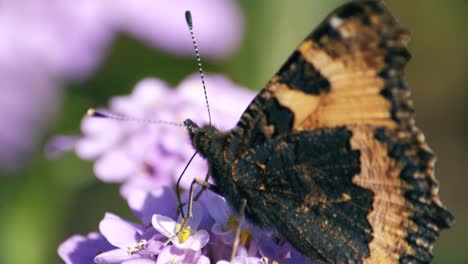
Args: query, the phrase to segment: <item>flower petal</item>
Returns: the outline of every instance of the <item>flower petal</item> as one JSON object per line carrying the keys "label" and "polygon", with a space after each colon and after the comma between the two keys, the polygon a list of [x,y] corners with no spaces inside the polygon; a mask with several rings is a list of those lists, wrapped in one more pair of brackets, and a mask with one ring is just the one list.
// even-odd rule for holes
{"label": "flower petal", "polygon": [[200,256],[199,256],[195,263],[198,264],[210,264],[210,259],[207,257],[202,255]]}
{"label": "flower petal", "polygon": [[152,260],[149,259],[139,258],[138,259],[134,259],[128,260],[124,262],[121,263],[123,264],[155,264],[156,262]]}
{"label": "flower petal", "polygon": [[186,250],[189,249],[195,251],[197,251],[203,248],[208,242],[210,237],[207,231],[203,230],[198,230],[186,241],[183,243],[179,243],[178,240],[173,241],[174,246],[178,248]]}
{"label": "flower petal", "polygon": [[168,217],[156,214],[152,216],[152,224],[155,229],[168,238],[169,238],[173,237],[176,233],[176,227],[178,223],[176,222],[172,219]]}
{"label": "flower petal", "polygon": [[86,237],[79,235],[75,235],[71,237],[65,241],[59,246],[58,251],[59,256],[68,264],[83,263],[91,263],[96,255],[100,252],[106,251],[114,249],[114,248],[101,234],[97,233],[90,233]]}
{"label": "flower petal", "polygon": [[[203,217],[203,209],[198,202],[193,202],[192,213],[193,213],[192,217],[188,220],[188,224],[191,228],[192,232],[198,229],[198,228]],[[188,208],[188,205],[187,205],[183,207],[184,212],[187,212]],[[182,221],[181,217],[179,217],[178,222],[181,223]]]}
{"label": "flower petal", "polygon": [[98,255],[94,258],[94,262],[98,264],[119,264],[123,262],[124,261],[134,258],[139,258],[139,256],[137,255],[130,255],[126,250],[122,249],[117,249],[105,252]]}
{"label": "flower petal", "polygon": [[94,169],[96,176],[105,182],[121,182],[131,175],[136,169],[136,163],[129,158],[124,150],[114,150],[106,154],[96,161]]}
{"label": "flower petal", "polygon": [[100,223],[99,226],[101,232],[111,244],[115,246],[126,250],[127,248],[136,245],[140,241],[141,237],[141,230],[138,229],[136,225],[126,221],[115,215],[107,212],[104,218]]}
{"label": "flower petal", "polygon": [[213,58],[224,58],[238,48],[243,32],[243,15],[236,1],[230,0],[193,0],[189,1],[181,0],[162,1],[146,0],[141,0],[137,1],[116,1],[114,9],[117,14],[118,23],[120,23],[125,31],[146,42],[170,52],[182,55],[191,55],[193,51],[189,34],[184,34],[187,30],[185,21],[183,17],[185,10],[191,10],[194,18],[194,30],[199,40],[199,46],[202,47],[202,52],[205,56]]}
{"label": "flower petal", "polygon": [[232,211],[227,204],[224,198],[221,197],[217,195],[212,196],[206,200],[206,207],[209,213],[216,223],[224,227],[227,223],[229,218],[232,213]]}
{"label": "flower petal", "polygon": [[177,211],[176,204],[176,197],[174,192],[172,188],[164,187],[166,188],[156,188],[149,192],[142,190],[132,190],[127,197],[127,199],[129,206],[142,221],[144,225],[151,223],[152,216],[156,214],[175,217],[175,212]]}
{"label": "flower petal", "polygon": [[185,254],[184,251],[173,246],[168,246],[163,249],[159,255],[157,260],[157,264],[171,264],[175,262],[176,263],[181,263],[184,259]]}

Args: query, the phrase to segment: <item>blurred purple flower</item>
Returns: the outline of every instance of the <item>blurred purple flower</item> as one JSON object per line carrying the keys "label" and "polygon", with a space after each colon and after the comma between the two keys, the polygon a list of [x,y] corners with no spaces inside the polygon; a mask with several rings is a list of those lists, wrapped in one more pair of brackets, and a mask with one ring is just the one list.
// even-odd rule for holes
{"label": "blurred purple flower", "polygon": [[[175,127],[163,124],[152,125],[147,122],[120,121],[108,119],[85,117],[82,123],[82,129],[83,137],[76,142],[76,152],[83,159],[96,159],[94,170],[97,177],[106,182],[120,182],[124,183],[121,190],[123,196],[128,198],[128,193],[134,190],[144,190],[149,191],[161,186],[173,185],[194,151],[185,128],[181,127]],[[138,83],[131,95],[115,97],[110,102],[109,112],[136,118],[151,120],[164,120],[176,122],[181,122],[191,116],[194,121],[200,123],[207,118],[207,111],[203,92],[198,74],[194,74],[181,82],[177,89],[172,89],[165,83],[157,79],[148,78]],[[217,99],[209,101],[214,120],[217,126],[226,129],[234,126],[242,113],[240,105],[247,106],[255,94],[236,85],[219,75],[206,75],[206,84],[214,89],[208,89],[208,97]],[[187,189],[194,177],[204,177],[207,171],[206,163],[201,157],[196,156],[180,185]]]}
{"label": "blurred purple flower", "polygon": [[13,169],[21,166],[26,157],[36,145],[52,114],[58,112],[61,102],[61,91],[65,82],[85,80],[94,73],[104,58],[117,32],[126,32],[151,45],[177,55],[193,55],[192,44],[184,19],[185,9],[191,9],[194,14],[195,29],[204,56],[208,58],[222,58],[231,54],[239,45],[242,36],[243,16],[234,0],[165,1],[145,0],[140,1],[122,0],[83,0],[79,1],[65,0],[48,0],[44,1],[26,0],[21,1],[7,0],[0,3],[0,77],[2,81],[1,87],[3,94],[0,100],[0,122],[4,124],[0,130],[0,170]]}
{"label": "blurred purple flower", "polygon": [[222,58],[228,56],[239,47],[243,32],[243,15],[235,0],[173,0],[169,1],[157,0],[141,0],[137,1],[131,0],[112,0],[113,12],[116,16],[116,22],[119,23],[118,28],[123,30],[148,43],[178,55],[186,55],[193,56],[193,51],[192,42],[187,30],[187,26],[184,19],[176,19],[182,17],[186,10],[190,10],[194,19],[194,31],[203,56],[210,58]]}
{"label": "blurred purple flower", "polygon": [[[112,40],[114,23],[105,6],[100,1],[88,0],[75,1],[67,0],[56,0],[36,1],[32,0],[16,1],[3,1],[0,9],[0,35],[2,39],[0,46],[0,60],[3,66],[16,69],[20,72],[39,70],[44,74],[50,74],[53,79],[63,80],[70,78],[74,79],[87,76],[94,71],[104,52]],[[29,68],[28,65],[35,65]]]}

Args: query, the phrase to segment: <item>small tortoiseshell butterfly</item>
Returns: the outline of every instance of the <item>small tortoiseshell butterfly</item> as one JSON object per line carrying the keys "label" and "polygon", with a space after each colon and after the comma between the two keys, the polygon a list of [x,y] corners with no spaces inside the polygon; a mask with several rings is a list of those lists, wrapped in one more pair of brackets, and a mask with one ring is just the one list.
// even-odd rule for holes
{"label": "small tortoiseshell butterfly", "polygon": [[240,210],[242,201],[246,201],[245,216],[252,222],[263,227],[273,227],[297,249],[315,262],[334,263],[425,263],[432,260],[431,250],[440,230],[449,227],[453,219],[438,197],[438,184],[434,176],[434,154],[425,142],[424,136],[415,125],[413,105],[409,97],[410,92],[403,78],[403,69],[410,57],[406,47],[410,36],[379,1],[360,1],[346,4],[329,15],[321,25],[303,41],[248,107],[235,127],[227,133],[221,132],[211,125],[200,127],[189,120],[185,122],[196,150],[208,160],[210,172],[216,184],[216,189],[235,209]]}

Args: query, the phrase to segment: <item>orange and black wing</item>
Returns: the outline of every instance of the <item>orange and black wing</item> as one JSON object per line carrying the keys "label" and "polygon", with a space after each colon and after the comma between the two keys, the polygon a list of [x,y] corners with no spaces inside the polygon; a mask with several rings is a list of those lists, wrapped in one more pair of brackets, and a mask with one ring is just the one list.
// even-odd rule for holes
{"label": "orange and black wing", "polygon": [[[403,69],[410,57],[406,46],[410,36],[379,1],[360,1],[346,4],[332,13],[319,27],[302,42],[287,61],[249,106],[229,136],[226,159],[233,162],[233,177],[238,186],[246,186],[245,193],[258,198],[248,209],[248,215],[261,225],[274,225],[297,248],[308,256],[329,262],[402,263],[430,261],[433,244],[441,229],[448,227],[453,219],[438,197],[438,184],[434,176],[434,155],[426,143],[423,134],[415,127],[413,107],[409,97],[409,90],[403,78]],[[291,216],[283,219],[282,214]],[[276,221],[270,223],[268,217]]]}

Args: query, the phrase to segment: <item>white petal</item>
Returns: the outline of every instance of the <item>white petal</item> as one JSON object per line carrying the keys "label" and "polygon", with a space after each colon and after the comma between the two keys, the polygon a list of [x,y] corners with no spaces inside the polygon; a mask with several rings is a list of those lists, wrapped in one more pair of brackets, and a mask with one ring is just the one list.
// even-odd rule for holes
{"label": "white petal", "polygon": [[123,264],[155,264],[156,262],[152,260],[148,259],[140,258],[136,259],[134,259],[128,260],[124,262],[120,263]]}
{"label": "white petal", "polygon": [[94,258],[94,262],[98,264],[117,264],[132,258],[136,257],[137,256],[132,256],[128,254],[126,250],[120,249],[116,249],[102,253],[98,255]]}
{"label": "white petal", "polygon": [[128,246],[133,246],[139,242],[141,237],[140,230],[137,229],[135,225],[127,221],[126,221],[115,215],[110,213],[106,213],[104,219],[100,221],[99,227],[101,234],[107,239],[109,243],[115,246],[126,250]]}
{"label": "white petal", "polygon": [[209,239],[209,233],[204,230],[198,230],[186,241],[183,243],[179,243],[177,239],[174,242],[174,246],[175,246],[180,249],[188,249],[192,250],[197,251],[201,249],[208,243]]}
{"label": "white petal", "polygon": [[156,214],[152,216],[152,224],[155,229],[168,238],[169,238],[173,237],[176,233],[176,229],[177,223],[172,219],[168,217]]}

